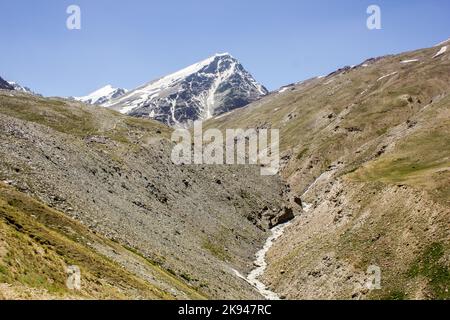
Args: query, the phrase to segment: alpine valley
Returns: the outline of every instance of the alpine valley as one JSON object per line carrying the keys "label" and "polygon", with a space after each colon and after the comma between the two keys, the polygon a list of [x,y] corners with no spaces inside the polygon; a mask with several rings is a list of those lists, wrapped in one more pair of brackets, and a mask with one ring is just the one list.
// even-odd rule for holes
{"label": "alpine valley", "polygon": [[[328,75],[292,84],[270,92],[255,80],[234,57],[228,54],[218,54],[184,69],[131,90],[107,86],[81,98],[47,98],[27,92],[0,78],[0,298],[9,299],[442,299],[450,299],[450,45],[448,40],[436,46],[404,53],[368,59],[352,67],[344,67]],[[200,118],[205,128],[271,128],[280,130],[281,171],[276,176],[262,176],[258,165],[175,165],[171,160],[173,127],[187,127]],[[78,266],[81,273],[81,290],[71,290],[66,285],[68,266]],[[374,289],[367,285],[373,266],[381,271],[382,287]],[[211,313],[207,309],[190,310],[187,305],[183,312]]]}

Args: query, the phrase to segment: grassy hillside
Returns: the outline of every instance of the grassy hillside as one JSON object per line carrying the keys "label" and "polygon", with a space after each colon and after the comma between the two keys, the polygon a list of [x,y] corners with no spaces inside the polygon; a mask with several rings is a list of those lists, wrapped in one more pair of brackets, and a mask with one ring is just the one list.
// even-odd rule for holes
{"label": "grassy hillside", "polygon": [[[301,198],[304,202],[312,204],[311,210],[299,216],[269,253],[269,267],[264,279],[270,287],[288,298],[339,298],[346,299],[395,298],[405,299],[424,298],[436,299],[449,298],[450,210],[450,95],[450,54],[434,57],[440,46],[402,54],[370,59],[357,66],[344,68],[324,77],[312,79],[293,85],[283,92],[275,93],[244,109],[210,121],[207,127],[234,128],[270,127],[280,129],[282,156],[285,162],[282,174],[292,188],[291,198]],[[382,290],[369,291],[365,286],[367,267],[378,264],[382,271]]]}
{"label": "grassy hillside", "polygon": [[[0,241],[1,245],[0,264],[0,282],[2,288],[0,298],[9,299],[175,299],[174,295],[128,271],[122,266],[96,251],[95,246],[103,246],[137,260],[141,258],[120,245],[91,232],[84,226],[60,213],[4,184],[0,184]],[[146,264],[149,274],[154,274],[180,290],[184,291],[191,298],[201,298],[203,297],[170,274],[164,275],[156,265]],[[66,272],[67,266],[77,265],[81,271],[81,290],[69,290],[65,283],[68,277]]]}
{"label": "grassy hillside", "polygon": [[[171,161],[172,143],[170,139],[171,129],[154,121],[132,118],[104,108],[88,106],[72,101],[42,98],[16,92],[0,91],[0,181],[4,181],[18,193],[64,214],[86,228],[75,231],[74,234],[92,232],[108,239],[108,243],[88,241],[91,245],[78,246],[77,257],[86,249],[92,255],[119,265],[136,277],[136,284],[125,286],[135,291],[122,292],[122,297],[139,298],[259,298],[258,293],[245,281],[235,276],[234,268],[244,273],[251,268],[253,256],[267,235],[262,218],[273,219],[283,212],[283,199],[284,185],[279,177],[260,177],[258,167],[202,166],[176,166]],[[48,278],[58,284],[57,289],[63,291],[64,265],[75,259],[66,251],[75,250],[71,247],[54,254],[55,263],[29,277],[43,279],[32,283],[39,289],[49,290]],[[27,268],[33,269],[32,265],[18,269],[13,265],[6,264],[3,269],[8,276],[3,281],[27,286],[31,285],[21,275]],[[12,221],[16,221],[18,215],[30,223],[33,210],[24,211],[15,201],[4,208],[4,214],[12,215]],[[121,297],[114,290],[115,286],[123,287],[115,278],[110,280],[111,292],[100,287],[96,296],[92,291],[85,292],[79,297]],[[101,261],[90,266],[82,260],[78,262],[87,274],[102,276]],[[11,251],[20,256],[22,247],[20,242],[13,243],[8,239]],[[48,221],[42,221],[40,227],[48,228]],[[45,239],[51,234],[44,233],[38,237]],[[116,243],[120,250],[112,247],[110,243]],[[14,230],[7,225],[9,235]],[[33,265],[41,262],[30,260]]]}
{"label": "grassy hillside", "polygon": [[[283,297],[295,299],[448,299],[450,286],[450,95],[450,53],[435,56],[440,46],[402,54],[370,59],[357,66],[344,68],[324,77],[311,79],[274,93],[244,108],[207,122],[204,128],[278,128],[280,132],[283,168],[280,175],[289,185],[288,189],[280,177],[261,177],[259,168],[248,166],[175,166],[171,161],[170,129],[155,122],[127,117],[113,111],[59,99],[46,99],[19,93],[0,91],[0,232],[0,285],[3,298],[97,298],[172,299],[191,298],[252,299],[261,297],[246,281],[236,276],[235,269],[244,274],[251,270],[255,253],[267,238],[267,222],[277,220],[285,211],[287,203],[300,213],[268,253],[268,267],[262,280]],[[79,293],[65,288],[65,268],[72,264],[81,267],[83,288]],[[381,289],[369,290],[366,285],[369,266],[378,266],[382,272]]]}

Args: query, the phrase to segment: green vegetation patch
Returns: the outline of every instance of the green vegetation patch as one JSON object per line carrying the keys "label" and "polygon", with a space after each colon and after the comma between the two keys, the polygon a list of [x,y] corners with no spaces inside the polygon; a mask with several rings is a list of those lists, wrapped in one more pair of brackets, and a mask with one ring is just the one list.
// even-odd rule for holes
{"label": "green vegetation patch", "polygon": [[230,258],[229,254],[225,251],[224,246],[207,239],[203,242],[202,247],[207,250],[214,256],[219,259],[223,261],[226,261],[230,259]]}
{"label": "green vegetation patch", "polygon": [[423,253],[412,265],[408,271],[407,274],[409,278],[416,278],[420,276],[425,277],[428,281],[429,294],[435,299],[446,300],[450,299],[450,267],[444,263],[446,249],[442,243],[433,243],[425,249]]}
{"label": "green vegetation patch", "polygon": [[[57,298],[70,297],[75,298],[120,299],[133,298],[135,294],[140,297],[148,299],[170,299],[170,295],[133,275],[114,262],[99,254],[88,246],[84,241],[105,241],[90,233],[87,229],[56,211],[43,205],[27,196],[18,192],[11,188],[0,184],[0,281],[7,283],[45,291]],[[66,286],[67,275],[66,268],[71,265],[77,265],[81,271],[81,291],[71,291]]]}

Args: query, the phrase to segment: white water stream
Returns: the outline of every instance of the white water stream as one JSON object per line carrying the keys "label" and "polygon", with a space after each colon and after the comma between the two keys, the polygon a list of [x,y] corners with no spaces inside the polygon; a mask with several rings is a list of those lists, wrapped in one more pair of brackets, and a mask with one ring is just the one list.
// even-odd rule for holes
{"label": "white water stream", "polygon": [[[282,236],[286,228],[292,224],[295,219],[283,224],[279,225],[271,229],[271,235],[266,241],[262,249],[256,253],[256,259],[253,264],[257,267],[251,271],[247,277],[243,276],[238,270],[232,269],[236,276],[243,279],[253,286],[265,299],[270,300],[280,300],[280,297],[276,293],[272,291],[263,283],[259,279],[264,273],[267,267],[266,255],[271,248],[274,244],[276,240]],[[324,172],[313,182],[303,194],[302,197],[308,193],[324,175],[325,175],[329,172]],[[304,212],[307,212],[311,209],[312,205],[304,202],[303,207]]]}
{"label": "white water stream", "polygon": [[[267,267],[266,255],[271,248],[274,244],[276,240],[282,236],[286,228],[292,224],[293,220],[284,224],[279,225],[271,229],[271,235],[266,241],[262,249],[256,253],[256,259],[253,264],[257,267],[251,271],[247,277],[243,276],[238,270],[232,269],[236,276],[243,279],[253,286],[265,299],[270,300],[280,300],[280,297],[276,293],[272,291],[263,283],[259,279],[264,273]],[[312,205],[304,203],[303,211],[308,211]]]}
{"label": "white water stream", "polygon": [[267,267],[266,255],[277,239],[283,235],[285,229],[292,223],[290,222],[277,226],[271,229],[271,235],[266,241],[266,242],[261,250],[257,252],[256,257],[254,264],[257,267],[251,271],[247,277],[247,281],[263,296],[268,300],[280,300],[279,296],[274,292],[268,289],[266,285],[259,280],[259,279],[264,273]]}

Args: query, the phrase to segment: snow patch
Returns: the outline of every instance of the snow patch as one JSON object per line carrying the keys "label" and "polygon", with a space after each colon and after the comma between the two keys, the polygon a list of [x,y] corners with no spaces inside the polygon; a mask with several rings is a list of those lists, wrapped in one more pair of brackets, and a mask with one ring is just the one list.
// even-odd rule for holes
{"label": "snow patch", "polygon": [[435,58],[447,52],[448,46],[445,46],[441,48],[438,53],[435,53],[437,54],[432,57]]}
{"label": "snow patch", "polygon": [[408,60],[404,60],[399,63],[406,64],[415,62],[419,62],[419,59],[412,59]]}
{"label": "snow patch", "polygon": [[220,119],[225,117],[231,114],[233,111],[229,111],[231,112],[227,112],[222,114],[215,117],[214,119]]}
{"label": "snow patch", "polygon": [[377,82],[382,80],[388,77],[390,77],[397,74],[399,72],[393,72],[389,74],[383,76],[378,79],[377,78]]}
{"label": "snow patch", "polygon": [[[212,85],[207,92],[206,103],[205,102],[206,109],[204,112],[204,119],[208,119],[212,118],[213,114],[213,110],[215,105],[215,94],[221,84],[231,77],[235,71],[236,67],[236,62],[233,61],[230,67],[226,69],[225,73],[220,73],[214,80],[213,84]],[[222,62],[223,61],[219,61],[218,65],[218,69],[220,69]]]}

